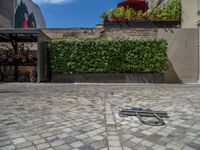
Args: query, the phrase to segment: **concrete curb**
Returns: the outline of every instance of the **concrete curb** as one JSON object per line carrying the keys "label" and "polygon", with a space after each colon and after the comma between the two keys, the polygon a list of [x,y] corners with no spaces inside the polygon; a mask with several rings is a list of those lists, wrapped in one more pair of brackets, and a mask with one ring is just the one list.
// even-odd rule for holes
{"label": "concrete curb", "polygon": [[105,116],[106,122],[106,130],[107,136],[108,146],[108,150],[123,150],[120,140],[117,130],[117,127],[114,115],[113,114],[112,108],[110,104],[106,102],[105,105],[106,112]]}

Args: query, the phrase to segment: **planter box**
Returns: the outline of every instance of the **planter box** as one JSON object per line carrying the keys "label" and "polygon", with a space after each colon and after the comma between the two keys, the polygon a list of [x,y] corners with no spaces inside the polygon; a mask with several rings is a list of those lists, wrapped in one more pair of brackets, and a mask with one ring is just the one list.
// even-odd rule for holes
{"label": "planter box", "polygon": [[150,21],[152,20],[147,20],[143,19],[145,20],[135,20],[131,21],[115,22],[110,22],[109,20],[105,20],[103,24],[104,28],[180,28],[181,26],[181,21],[179,20],[158,20]]}
{"label": "planter box", "polygon": [[62,83],[60,82],[73,83],[77,82],[82,83],[122,83],[162,83],[164,79],[164,74],[158,73],[94,73],[76,74],[59,74],[53,73],[52,75],[51,82],[57,82]]}
{"label": "planter box", "polygon": [[128,19],[124,18],[112,18],[111,17],[110,22],[121,22],[128,21]]}

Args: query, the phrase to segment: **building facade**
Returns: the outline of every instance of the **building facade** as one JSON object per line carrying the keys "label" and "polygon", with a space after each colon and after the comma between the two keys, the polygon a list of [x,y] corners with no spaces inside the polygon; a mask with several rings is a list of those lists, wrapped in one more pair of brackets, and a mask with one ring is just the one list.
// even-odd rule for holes
{"label": "building facade", "polygon": [[200,25],[200,0],[198,0],[198,5],[197,5],[198,7],[197,12],[198,16],[198,20],[197,23],[199,27]]}
{"label": "building facade", "polygon": [[31,0],[0,0],[0,28],[45,28],[46,26],[46,24],[43,16],[39,6],[36,4]]}
{"label": "building facade", "polygon": [[13,27],[14,21],[14,0],[0,0],[0,28]]}
{"label": "building facade", "polygon": [[199,79],[198,83],[200,84],[200,0],[198,0],[198,6],[197,4],[198,7],[197,12],[198,16],[197,23],[199,30]]}
{"label": "building facade", "polygon": [[182,0],[182,28],[197,28],[198,26],[197,22],[198,20],[198,12],[199,2],[200,0]]}

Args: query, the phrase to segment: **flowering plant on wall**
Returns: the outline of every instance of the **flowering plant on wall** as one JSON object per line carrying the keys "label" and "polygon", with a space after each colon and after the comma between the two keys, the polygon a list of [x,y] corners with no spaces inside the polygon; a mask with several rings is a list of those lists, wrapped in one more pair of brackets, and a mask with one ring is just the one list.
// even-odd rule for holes
{"label": "flowering plant on wall", "polygon": [[157,20],[180,20],[181,16],[181,0],[168,0],[165,4],[161,5],[157,5],[151,8],[146,11],[139,10],[135,10],[134,8],[128,6],[124,7],[121,6],[113,9],[111,9],[101,15],[101,18],[104,20],[108,20],[112,22],[121,21],[128,21],[140,19]]}
{"label": "flowering plant on wall", "polygon": [[30,48],[23,46],[25,45],[20,45],[18,48],[17,54],[13,49],[10,48],[6,45],[2,46],[5,48],[0,48],[0,64],[3,65],[17,65],[15,64],[22,65],[35,65],[36,63],[36,59],[33,54],[29,49]]}

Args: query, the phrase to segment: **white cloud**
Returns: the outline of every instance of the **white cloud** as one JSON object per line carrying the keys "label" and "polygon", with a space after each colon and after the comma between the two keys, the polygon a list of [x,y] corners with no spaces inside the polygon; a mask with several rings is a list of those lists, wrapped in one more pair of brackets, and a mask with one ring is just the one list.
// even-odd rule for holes
{"label": "white cloud", "polygon": [[36,3],[41,3],[39,4],[43,3],[56,4],[67,3],[69,3],[75,0],[32,0]]}

